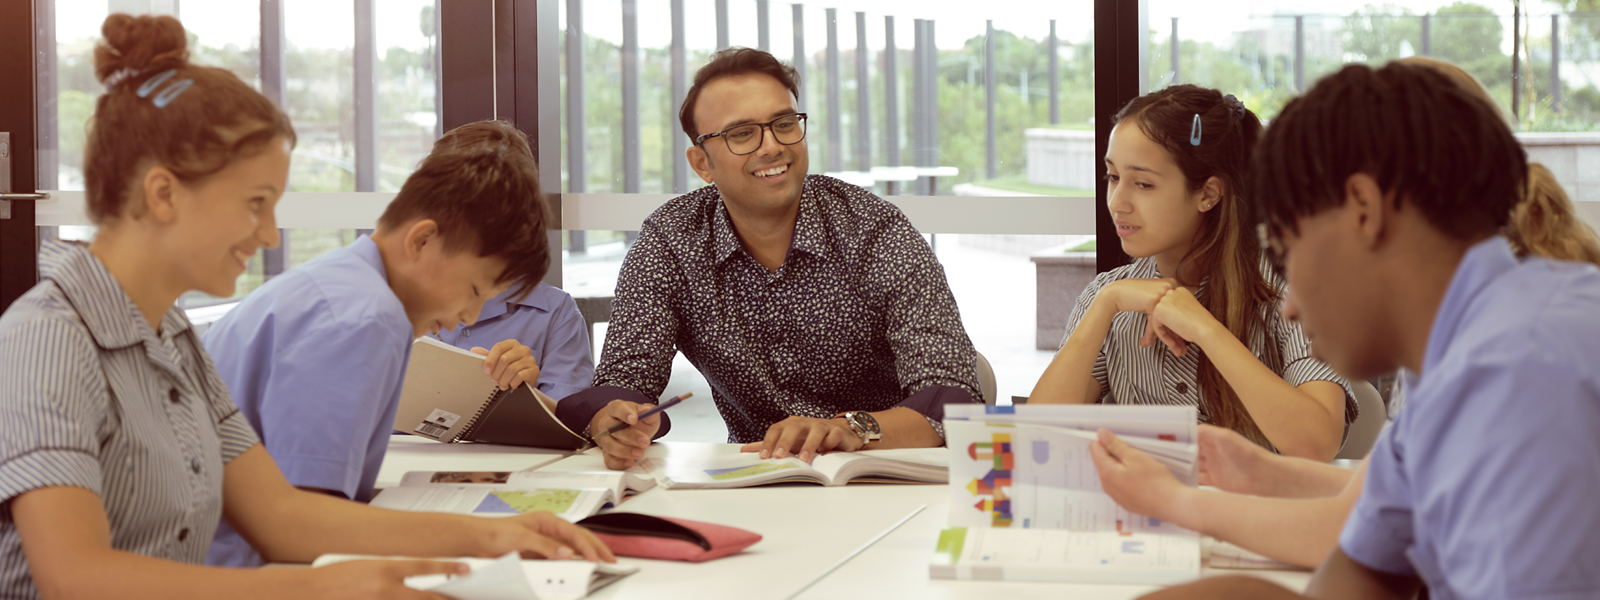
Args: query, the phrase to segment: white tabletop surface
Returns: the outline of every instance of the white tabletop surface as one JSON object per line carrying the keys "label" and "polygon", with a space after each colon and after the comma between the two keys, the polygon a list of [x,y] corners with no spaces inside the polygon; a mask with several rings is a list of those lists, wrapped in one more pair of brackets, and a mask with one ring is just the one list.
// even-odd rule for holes
{"label": "white tabletop surface", "polygon": [[[1050,598],[1115,599],[1134,598],[1157,588],[1149,586],[1122,586],[949,581],[930,581],[927,568],[939,532],[945,525],[948,507],[947,487],[942,485],[854,485],[839,487],[793,484],[729,490],[651,490],[625,501],[618,510],[702,521],[743,528],[763,535],[763,540],[740,554],[700,564],[624,558],[618,560],[642,566],[638,573],[594,594],[600,599],[715,599],[788,598],[828,568],[920,507],[926,505],[915,517],[804,591],[800,599],[872,598]],[[477,444],[442,444],[412,436],[395,436],[378,478],[378,487],[395,486],[406,471],[523,469],[558,458],[559,452]],[[737,452],[737,445],[669,442],[653,445],[646,457],[659,461]],[[1246,573],[1266,577],[1296,590],[1303,589],[1310,575],[1300,572],[1227,571],[1206,569],[1202,575]],[[601,459],[592,453],[549,464],[543,470],[582,470],[604,468]]]}

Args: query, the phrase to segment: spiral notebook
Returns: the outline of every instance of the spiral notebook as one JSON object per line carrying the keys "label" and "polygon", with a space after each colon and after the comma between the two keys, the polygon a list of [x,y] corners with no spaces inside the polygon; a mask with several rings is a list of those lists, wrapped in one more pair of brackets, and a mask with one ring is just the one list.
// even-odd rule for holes
{"label": "spiral notebook", "polygon": [[579,434],[568,429],[555,415],[555,403],[537,393],[527,384],[503,392],[483,372],[483,357],[424,336],[413,343],[394,424],[394,430],[448,443],[465,441],[564,450],[572,450],[583,446],[586,440]]}

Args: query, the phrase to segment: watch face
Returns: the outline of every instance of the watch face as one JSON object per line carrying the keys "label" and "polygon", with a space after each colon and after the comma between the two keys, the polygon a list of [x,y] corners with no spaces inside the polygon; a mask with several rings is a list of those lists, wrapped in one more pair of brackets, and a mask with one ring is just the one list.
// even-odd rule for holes
{"label": "watch face", "polygon": [[861,429],[865,431],[870,435],[874,437],[881,435],[881,430],[879,424],[871,414],[865,411],[857,411],[850,414],[850,420],[859,425]]}

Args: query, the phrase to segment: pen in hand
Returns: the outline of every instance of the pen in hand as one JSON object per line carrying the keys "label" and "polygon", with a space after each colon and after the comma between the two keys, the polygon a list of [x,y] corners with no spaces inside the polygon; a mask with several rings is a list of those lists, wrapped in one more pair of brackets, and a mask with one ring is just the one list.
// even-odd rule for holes
{"label": "pen in hand", "polygon": [[[563,458],[583,453],[590,449],[598,446],[598,441],[602,438],[624,430],[631,426],[628,422],[620,422],[612,426],[593,434],[590,441],[581,447],[566,454]],[[637,415],[636,421],[652,416],[669,408],[692,396],[692,393],[685,393],[680,396],[669,399]]]}

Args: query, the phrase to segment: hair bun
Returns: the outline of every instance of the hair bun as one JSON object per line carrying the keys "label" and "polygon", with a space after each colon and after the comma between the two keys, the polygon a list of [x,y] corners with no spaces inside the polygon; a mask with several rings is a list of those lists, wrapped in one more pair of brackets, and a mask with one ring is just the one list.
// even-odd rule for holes
{"label": "hair bun", "polygon": [[95,72],[98,79],[103,82],[116,73],[125,69],[142,72],[180,67],[188,64],[187,33],[179,21],[169,16],[161,15],[132,15],[117,13],[107,17],[101,28],[103,39],[95,48]]}

